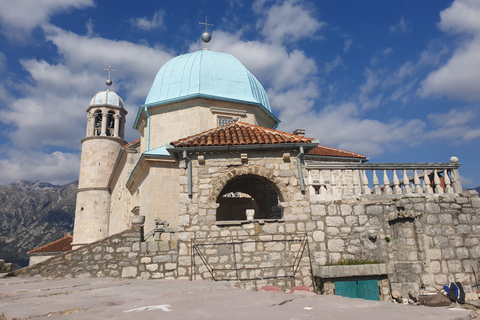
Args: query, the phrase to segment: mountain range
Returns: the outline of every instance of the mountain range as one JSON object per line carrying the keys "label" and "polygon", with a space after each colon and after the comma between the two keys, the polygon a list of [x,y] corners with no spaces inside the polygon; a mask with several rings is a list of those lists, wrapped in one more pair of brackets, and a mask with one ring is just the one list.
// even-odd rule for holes
{"label": "mountain range", "polygon": [[38,247],[64,237],[64,232],[72,232],[75,212],[76,194],[78,182],[73,182],[62,186],[54,185],[44,182],[33,182],[22,180],[6,185],[0,185],[0,259],[4,259],[21,267],[28,266],[28,257],[27,252]]}

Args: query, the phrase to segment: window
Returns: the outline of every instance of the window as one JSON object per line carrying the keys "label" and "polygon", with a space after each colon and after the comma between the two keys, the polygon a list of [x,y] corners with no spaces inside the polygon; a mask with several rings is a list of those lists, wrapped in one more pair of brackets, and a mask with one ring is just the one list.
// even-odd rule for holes
{"label": "window", "polygon": [[218,119],[218,125],[219,127],[227,125],[232,123],[236,121],[237,120],[233,118],[221,117],[216,118]]}

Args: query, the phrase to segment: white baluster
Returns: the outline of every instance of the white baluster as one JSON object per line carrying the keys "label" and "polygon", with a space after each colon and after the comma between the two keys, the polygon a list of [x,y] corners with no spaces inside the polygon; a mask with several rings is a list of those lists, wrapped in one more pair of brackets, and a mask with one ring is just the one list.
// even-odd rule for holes
{"label": "white baluster", "polygon": [[429,179],[427,170],[424,170],[424,192],[427,194],[433,193],[433,190],[430,184],[430,179]]}
{"label": "white baluster", "polygon": [[336,180],[334,172],[334,170],[331,170],[331,182],[332,188],[331,193],[334,194],[338,194],[338,189],[336,185]]}
{"label": "white baluster", "polygon": [[327,190],[325,184],[323,176],[323,172],[321,171],[320,170],[319,177],[319,181],[320,187],[319,194],[327,194]]}
{"label": "white baluster", "polygon": [[416,168],[414,171],[414,181],[415,189],[415,193],[421,194],[423,193],[423,189],[421,187],[420,180]]}
{"label": "white baluster", "polygon": [[396,194],[401,194],[402,192],[402,190],[399,184],[399,180],[397,176],[396,170],[392,170],[393,172],[393,176],[394,192]]}
{"label": "white baluster", "polygon": [[404,187],[403,192],[404,194],[408,194],[412,193],[412,188],[410,186],[410,181],[407,175],[407,173],[405,169],[403,171],[403,183]]}
{"label": "white baluster", "polygon": [[360,183],[360,177],[361,171],[359,170],[354,170],[352,171],[353,177],[353,190],[355,195],[359,195],[362,194],[362,187]]}
{"label": "white baluster", "polygon": [[307,181],[309,192],[311,195],[316,194],[314,186],[313,176],[314,172],[314,170],[309,170],[308,173]]}
{"label": "white baluster", "polygon": [[384,193],[387,194],[392,194],[392,190],[390,186],[390,182],[386,172],[386,170],[383,170],[384,175],[383,179],[384,187]]}
{"label": "white baluster", "polygon": [[434,171],[434,177],[435,189],[435,193],[440,193],[438,194],[444,193],[443,186],[442,188],[440,177],[439,178],[436,168]]}
{"label": "white baluster", "polygon": [[370,194],[372,193],[370,188],[369,187],[369,182],[366,174],[366,170],[362,170],[361,172],[362,176],[363,192],[365,194]]}
{"label": "white baluster", "polygon": [[341,170],[341,174],[342,188],[342,194],[349,194],[347,186],[348,186],[347,179],[347,177],[346,170]]}
{"label": "white baluster", "polygon": [[376,170],[372,170],[373,176],[372,180],[374,187],[373,193],[376,194],[381,194],[382,192],[381,187],[379,185],[379,181],[376,172]]}
{"label": "white baluster", "polygon": [[454,193],[453,187],[451,185],[451,181],[449,177],[449,172],[446,168],[444,171],[445,193]]}

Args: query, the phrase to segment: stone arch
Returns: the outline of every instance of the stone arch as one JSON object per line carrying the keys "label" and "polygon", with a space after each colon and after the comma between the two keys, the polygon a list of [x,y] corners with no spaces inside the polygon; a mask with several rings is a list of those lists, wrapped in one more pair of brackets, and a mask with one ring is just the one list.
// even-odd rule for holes
{"label": "stone arch", "polygon": [[100,109],[97,109],[94,113],[94,136],[100,136],[101,134],[103,117],[102,112]]}
{"label": "stone arch", "polygon": [[285,201],[285,184],[281,180],[274,177],[272,172],[267,170],[263,167],[247,167],[249,168],[234,169],[230,170],[212,189],[211,200],[218,205],[216,212],[217,221],[232,220],[246,220],[246,210],[251,209],[255,210],[255,219],[278,219],[282,218],[282,209],[280,203]]}

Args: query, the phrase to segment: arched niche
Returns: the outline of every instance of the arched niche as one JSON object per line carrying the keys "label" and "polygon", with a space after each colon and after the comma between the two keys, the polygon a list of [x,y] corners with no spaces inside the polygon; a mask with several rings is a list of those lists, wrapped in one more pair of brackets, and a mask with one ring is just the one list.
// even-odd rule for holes
{"label": "arched niche", "polygon": [[255,209],[254,219],[282,219],[282,212],[279,203],[283,201],[281,194],[275,184],[271,181],[261,176],[251,174],[248,174],[235,177],[228,181],[219,194],[216,201],[219,206],[217,208],[216,217],[216,221],[246,220],[246,209]]}

